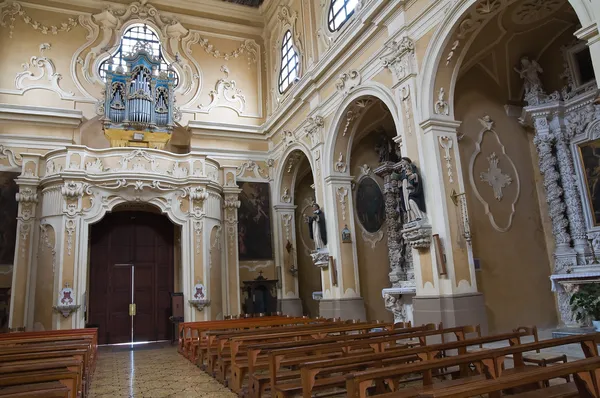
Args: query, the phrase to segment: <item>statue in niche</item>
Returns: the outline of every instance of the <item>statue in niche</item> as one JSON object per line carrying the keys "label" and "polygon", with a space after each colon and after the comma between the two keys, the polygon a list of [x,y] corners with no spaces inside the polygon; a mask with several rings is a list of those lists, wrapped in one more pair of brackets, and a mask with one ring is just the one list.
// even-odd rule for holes
{"label": "statue in niche", "polygon": [[314,241],[315,247],[315,252],[326,248],[327,241],[327,237],[324,214],[318,204],[314,203],[313,206],[314,210],[313,212],[313,216],[306,216],[305,220],[309,225],[310,238]]}
{"label": "statue in niche", "polygon": [[386,133],[382,132],[380,135],[379,141],[375,147],[375,150],[379,157],[379,163],[393,162],[397,162],[398,160],[397,154],[394,143]]}
{"label": "statue in niche", "polygon": [[544,72],[540,65],[535,60],[531,60],[525,56],[521,58],[521,69],[514,68],[514,69],[524,81],[525,97],[526,97],[530,94],[535,94],[543,92],[542,84],[539,75]]}
{"label": "statue in niche", "polygon": [[401,193],[400,204],[402,212],[405,216],[408,223],[418,221],[424,219],[425,208],[425,204],[422,186],[417,168],[408,157],[404,157],[400,160],[401,166],[400,173],[393,173],[392,178],[401,182]]}

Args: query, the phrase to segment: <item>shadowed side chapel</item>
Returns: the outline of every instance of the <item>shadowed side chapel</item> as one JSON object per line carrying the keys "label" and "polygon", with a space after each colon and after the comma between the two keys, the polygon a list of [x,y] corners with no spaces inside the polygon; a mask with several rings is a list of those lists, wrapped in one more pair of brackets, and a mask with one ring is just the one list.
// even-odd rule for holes
{"label": "shadowed side chapel", "polygon": [[[538,396],[600,396],[596,381],[597,336],[592,322],[600,319],[600,101],[596,72],[600,70],[599,0],[18,0],[0,2],[0,369],[0,392],[10,396],[211,396],[284,397],[302,395],[454,397],[525,392]],[[532,386],[554,389],[556,395],[536,390]]]}

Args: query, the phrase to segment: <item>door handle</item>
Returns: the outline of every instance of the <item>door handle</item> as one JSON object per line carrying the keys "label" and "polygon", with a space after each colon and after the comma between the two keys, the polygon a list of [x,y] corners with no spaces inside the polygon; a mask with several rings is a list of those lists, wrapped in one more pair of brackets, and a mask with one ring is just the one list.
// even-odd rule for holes
{"label": "door handle", "polygon": [[129,305],[129,315],[131,316],[135,316],[136,314],[136,304],[134,303],[130,304]]}

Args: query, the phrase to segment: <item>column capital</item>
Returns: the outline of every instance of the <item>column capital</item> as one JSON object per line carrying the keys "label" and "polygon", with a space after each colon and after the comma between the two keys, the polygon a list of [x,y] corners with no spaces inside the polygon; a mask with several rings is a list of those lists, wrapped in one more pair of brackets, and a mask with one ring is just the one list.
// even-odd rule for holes
{"label": "column capital", "polygon": [[426,133],[435,131],[439,131],[445,134],[456,134],[457,130],[461,126],[462,122],[454,120],[435,118],[431,118],[420,123],[421,129]]}
{"label": "column capital", "polygon": [[274,206],[275,211],[279,213],[284,213],[293,212],[296,210],[297,206],[298,205],[286,204],[279,204]]}
{"label": "column capital", "polygon": [[331,175],[326,177],[325,176],[324,180],[327,185],[340,184],[350,184],[354,180],[354,176],[344,175]]}

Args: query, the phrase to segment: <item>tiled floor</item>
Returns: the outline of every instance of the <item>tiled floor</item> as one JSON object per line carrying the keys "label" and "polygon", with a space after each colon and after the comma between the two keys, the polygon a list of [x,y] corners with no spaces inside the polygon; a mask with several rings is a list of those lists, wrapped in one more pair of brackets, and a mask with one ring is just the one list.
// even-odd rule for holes
{"label": "tiled floor", "polygon": [[217,398],[233,398],[237,396],[177,353],[176,348],[168,345],[155,345],[151,346],[138,346],[131,351],[128,346],[122,347],[100,348],[96,370],[92,380],[90,398],[134,397],[139,398],[157,398],[161,397],[186,398],[198,397]]}

